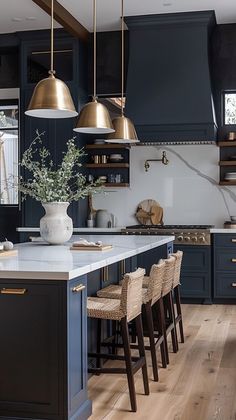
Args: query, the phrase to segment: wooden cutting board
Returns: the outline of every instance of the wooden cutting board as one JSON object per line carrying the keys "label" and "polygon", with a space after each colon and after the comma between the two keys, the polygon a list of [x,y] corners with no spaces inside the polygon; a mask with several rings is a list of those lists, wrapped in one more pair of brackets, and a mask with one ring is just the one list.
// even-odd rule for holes
{"label": "wooden cutting board", "polygon": [[16,249],[11,249],[13,250],[3,251],[5,250],[1,251],[0,252],[0,257],[10,257],[18,255],[18,250]]}
{"label": "wooden cutting board", "polygon": [[135,215],[139,223],[146,225],[155,225],[162,224],[163,222],[163,209],[160,205],[159,203],[154,200],[150,199],[147,199],[139,203],[137,210]]}
{"label": "wooden cutting board", "polygon": [[111,245],[93,246],[86,246],[80,245],[82,246],[74,246],[70,247],[70,250],[81,251],[104,251],[112,249],[114,247]]}

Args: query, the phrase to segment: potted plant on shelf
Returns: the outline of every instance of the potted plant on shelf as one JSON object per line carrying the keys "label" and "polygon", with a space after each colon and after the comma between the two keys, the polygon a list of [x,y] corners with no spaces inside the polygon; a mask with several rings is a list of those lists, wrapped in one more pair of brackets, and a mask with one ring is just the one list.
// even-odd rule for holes
{"label": "potted plant on shelf", "polygon": [[62,160],[60,165],[55,165],[51,157],[50,151],[43,145],[42,137],[44,133],[40,134],[37,131],[37,136],[32,142],[27,150],[23,153],[20,165],[23,169],[25,173],[25,178],[21,176],[18,182],[18,189],[23,195],[23,200],[27,195],[40,202],[45,210],[45,214],[40,221],[40,233],[42,238],[50,244],[62,244],[66,242],[71,238],[73,231],[73,226],[72,219],[68,216],[67,211],[69,204],[73,201],[77,201],[84,198],[90,194],[101,190],[101,182],[97,181],[88,183],[84,175],[79,171],[82,165],[81,160],[85,154],[83,149],[78,149],[75,143],[75,139],[70,139],[67,143],[67,149],[63,154]]}

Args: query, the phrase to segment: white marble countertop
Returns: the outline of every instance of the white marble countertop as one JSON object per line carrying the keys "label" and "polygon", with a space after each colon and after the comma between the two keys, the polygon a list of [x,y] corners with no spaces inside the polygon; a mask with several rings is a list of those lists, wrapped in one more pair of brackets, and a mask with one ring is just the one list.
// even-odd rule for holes
{"label": "white marble countertop", "polygon": [[174,240],[174,236],[153,236],[97,235],[84,235],[83,237],[90,241],[96,241],[100,240],[105,244],[113,244],[113,249],[106,251],[70,251],[71,242],[80,239],[74,235],[71,241],[64,245],[60,246],[50,246],[43,242],[25,243],[16,245],[15,248],[18,249],[18,256],[12,257],[0,257],[0,278],[5,279],[37,279],[60,280],[69,280],[114,263],[168,243]]}
{"label": "white marble countertop", "polygon": [[[113,232],[120,232],[124,227],[105,228],[101,228],[93,227],[92,228],[86,227],[74,227],[73,230],[74,233],[81,232],[87,233],[92,232],[96,233],[95,232],[99,233],[108,232],[112,233]],[[17,230],[17,232],[40,232],[40,228],[38,227],[19,227],[15,230]]]}
{"label": "white marble countertop", "polygon": [[236,234],[236,229],[224,228],[212,228],[211,230],[210,228],[210,233],[227,233]]}

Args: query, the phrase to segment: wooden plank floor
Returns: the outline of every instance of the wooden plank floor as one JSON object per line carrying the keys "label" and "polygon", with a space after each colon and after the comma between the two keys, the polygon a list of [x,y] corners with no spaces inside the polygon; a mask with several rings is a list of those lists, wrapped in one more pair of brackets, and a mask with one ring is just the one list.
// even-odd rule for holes
{"label": "wooden plank floor", "polygon": [[159,368],[159,382],[157,383],[152,380],[151,362],[149,352],[147,352],[148,367],[150,380],[150,396],[143,395],[142,379],[139,372],[135,375],[138,409],[137,413],[130,413],[130,407],[128,389],[125,375],[107,375],[93,376],[89,381],[89,395],[93,402],[93,413],[90,420],[170,420],[236,420],[236,306],[229,305],[183,305],[185,333],[186,343],[180,345],[180,351],[176,354],[170,353],[170,364],[167,369]]}

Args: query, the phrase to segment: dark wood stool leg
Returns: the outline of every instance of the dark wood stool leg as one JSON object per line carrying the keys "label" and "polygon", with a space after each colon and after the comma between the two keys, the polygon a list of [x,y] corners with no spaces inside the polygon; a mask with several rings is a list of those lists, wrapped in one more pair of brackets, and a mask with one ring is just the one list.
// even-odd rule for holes
{"label": "dark wood stool leg", "polygon": [[159,380],[158,373],[158,367],[156,351],[155,342],[153,321],[152,310],[150,302],[147,303],[143,305],[145,312],[147,323],[148,332],[150,347],[151,356],[152,360],[152,364],[154,381],[158,381]]}
{"label": "dark wood stool leg", "polygon": [[174,308],[172,291],[167,295],[168,309],[170,317],[170,320],[173,324],[173,329],[171,330],[172,344],[174,353],[177,353],[178,351],[178,345],[177,334],[175,318]]}
{"label": "dark wood stool leg", "polygon": [[175,287],[174,291],[175,299],[176,303],[177,315],[180,316],[179,323],[179,329],[180,333],[181,343],[184,343],[184,336],[183,323],[182,314],[181,305],[180,294],[179,285]]}
{"label": "dark wood stool leg", "polygon": [[[102,320],[98,318],[97,321],[97,336],[96,351],[98,354],[101,353],[101,330]],[[96,368],[101,368],[102,364],[102,360],[99,358],[97,358],[96,361]],[[96,374],[99,375],[99,373]]]}
{"label": "dark wood stool leg", "polygon": [[146,357],[145,350],[144,341],[143,330],[141,314],[135,319],[135,321],[138,339],[139,355],[145,359],[145,363],[142,368],[143,379],[144,389],[145,395],[149,395],[150,391],[149,390],[149,385],[147,369]]}
{"label": "dark wood stool leg", "polygon": [[161,299],[158,302],[158,303],[160,310],[161,326],[162,324],[163,330],[164,341],[165,349],[166,359],[166,363],[169,364],[169,358],[168,347],[166,331],[165,317],[165,313],[163,301],[163,298],[159,298]]}
{"label": "dark wood stool leg", "polygon": [[155,308],[157,312],[158,326],[158,331],[160,335],[164,338],[162,343],[160,345],[161,355],[162,363],[162,367],[165,368],[167,367],[167,353],[165,337],[165,331],[164,324],[165,320],[163,318],[162,320],[161,311],[161,306],[160,308],[161,303],[159,299],[156,303],[156,304]]}
{"label": "dark wood stool leg", "polygon": [[116,344],[118,340],[117,333],[117,321],[113,321],[115,320],[111,321],[112,323],[112,334],[113,338],[112,343],[113,343],[112,350],[112,354],[117,354],[117,347],[114,345]]}
{"label": "dark wood stool leg", "polygon": [[125,361],[126,365],[127,377],[129,389],[131,408],[132,411],[136,412],[137,410],[136,394],[135,392],[134,379],[132,367],[131,352],[130,345],[129,341],[128,326],[126,318],[124,318],[120,321],[121,323],[121,332],[123,341],[124,349]]}

